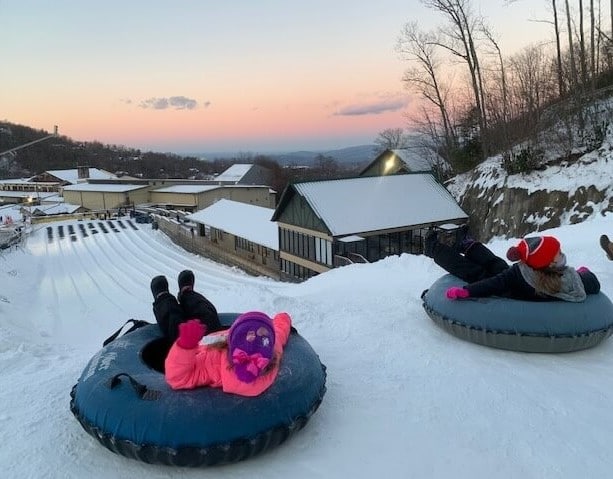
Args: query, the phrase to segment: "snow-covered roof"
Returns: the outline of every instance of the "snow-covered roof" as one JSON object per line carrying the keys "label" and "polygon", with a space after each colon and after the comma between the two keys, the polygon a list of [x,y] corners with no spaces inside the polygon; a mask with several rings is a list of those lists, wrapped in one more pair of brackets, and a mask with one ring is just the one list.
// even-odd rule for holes
{"label": "snow-covered roof", "polygon": [[275,210],[263,207],[225,199],[221,199],[209,207],[186,216],[189,220],[219,229],[252,242],[279,251],[278,228],[276,222],[270,221]]}
{"label": "snow-covered roof", "polygon": [[197,194],[212,190],[219,188],[219,185],[173,185],[164,187],[154,190],[154,192],[167,193],[182,193]]}
{"label": "snow-covered roof", "polygon": [[0,190],[0,197],[13,198],[26,198],[30,197],[34,198],[43,199],[58,194],[54,192],[46,192],[24,191],[10,191]]}
{"label": "snow-covered roof", "polygon": [[365,240],[365,238],[357,235],[352,235],[341,238],[339,241],[346,243],[358,242],[361,241]]}
{"label": "snow-covered roof", "polygon": [[468,218],[467,214],[463,211],[448,191],[428,173],[370,177],[299,183],[294,185],[295,190],[304,197],[315,212],[329,228],[333,236],[342,236],[429,223]]}
{"label": "snow-covered roof", "polygon": [[66,213],[68,214],[73,213],[78,210],[82,206],[73,204],[63,203],[51,205],[52,204],[44,204],[39,206],[33,207],[33,213],[39,212],[48,215],[62,214]]}
{"label": "snow-covered roof", "polygon": [[0,184],[9,184],[13,185],[18,184],[23,184],[30,185],[32,184],[29,178],[19,178],[17,179],[2,179],[0,180]]}
{"label": "snow-covered roof", "polygon": [[252,164],[234,164],[215,178],[215,181],[224,182],[237,182],[241,180],[249,171],[254,165]]}
{"label": "snow-covered roof", "polygon": [[[47,170],[46,173],[54,176],[64,181],[72,183],[77,183],[79,180],[78,173],[78,169],[66,169],[62,170]],[[89,168],[89,175],[88,179],[117,179],[118,177],[112,173],[107,171],[95,168]]]}
{"label": "snow-covered roof", "polygon": [[391,150],[412,172],[425,171],[431,171],[434,167],[433,160],[431,156],[432,153],[427,151],[425,148],[417,147],[412,148],[396,149]]}
{"label": "snow-covered roof", "polygon": [[127,192],[145,188],[148,186],[144,185],[115,184],[81,183],[79,184],[70,185],[63,187],[64,191],[72,191],[95,192]]}
{"label": "snow-covered roof", "polygon": [[41,204],[48,203],[61,203],[65,201],[65,199],[61,196],[57,194],[56,194],[43,198],[41,198]]}

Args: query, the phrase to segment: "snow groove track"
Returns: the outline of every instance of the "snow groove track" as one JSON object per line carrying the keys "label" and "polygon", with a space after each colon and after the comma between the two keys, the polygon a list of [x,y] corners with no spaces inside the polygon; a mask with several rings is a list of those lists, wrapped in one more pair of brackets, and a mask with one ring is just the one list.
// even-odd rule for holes
{"label": "snow groove track", "polygon": [[[160,231],[122,219],[123,226],[116,220],[54,223],[34,231],[28,239],[26,249],[36,260],[38,275],[34,280],[38,284],[33,299],[35,313],[46,316],[50,335],[74,329],[74,318],[79,318],[78,327],[87,332],[88,324],[104,322],[110,331],[132,317],[153,321],[151,306],[152,300],[149,286],[152,277],[161,274],[167,276],[171,292],[177,292],[176,277],[182,269],[191,269],[196,273],[197,288],[204,292],[221,310],[234,310],[233,306],[215,301],[222,296],[231,305],[240,304],[241,298],[253,297],[252,293],[276,290],[281,293],[288,285],[265,278],[252,277],[237,269],[215,263],[186,251],[176,245]],[[107,306],[104,311],[91,307],[92,304],[100,305],[100,297]]]}

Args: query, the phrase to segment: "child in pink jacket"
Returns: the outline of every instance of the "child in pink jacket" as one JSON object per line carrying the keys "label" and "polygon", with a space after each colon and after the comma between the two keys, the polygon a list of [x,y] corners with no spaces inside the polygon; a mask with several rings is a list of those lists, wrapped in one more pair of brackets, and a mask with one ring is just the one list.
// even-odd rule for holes
{"label": "child in pink jacket", "polygon": [[219,338],[219,342],[208,344],[199,344],[206,331],[205,326],[197,319],[188,321],[179,325],[179,337],[171,348],[165,362],[165,379],[172,389],[191,389],[202,386],[222,388],[224,392],[247,396],[257,396],[270,387],[277,376],[284,347],[287,342],[291,326],[291,317],[286,313],[279,313],[272,320],[263,312],[247,312],[239,316],[228,331],[215,333],[207,336],[209,343],[212,338]]}

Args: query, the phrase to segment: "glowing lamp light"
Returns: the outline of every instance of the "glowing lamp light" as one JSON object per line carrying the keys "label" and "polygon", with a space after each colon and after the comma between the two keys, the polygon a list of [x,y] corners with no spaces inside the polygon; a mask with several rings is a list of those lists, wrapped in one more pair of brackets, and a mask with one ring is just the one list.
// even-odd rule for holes
{"label": "glowing lamp light", "polygon": [[386,174],[390,172],[395,165],[396,163],[396,157],[393,155],[385,161],[384,168],[384,174]]}

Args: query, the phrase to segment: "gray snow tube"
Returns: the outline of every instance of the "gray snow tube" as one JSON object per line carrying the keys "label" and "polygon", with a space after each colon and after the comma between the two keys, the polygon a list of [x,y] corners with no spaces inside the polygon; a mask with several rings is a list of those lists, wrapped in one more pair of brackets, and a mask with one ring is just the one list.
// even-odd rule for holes
{"label": "gray snow tube", "polygon": [[584,302],[574,303],[563,301],[548,301],[542,302],[517,300],[499,297],[473,298],[462,300],[448,300],[444,294],[450,286],[461,286],[467,283],[452,275],[448,274],[435,281],[431,287],[422,293],[423,308],[436,324],[451,334],[465,340],[491,347],[524,352],[553,353],[569,352],[591,348],[610,336],[613,332],[613,304],[604,293],[589,295]]}

